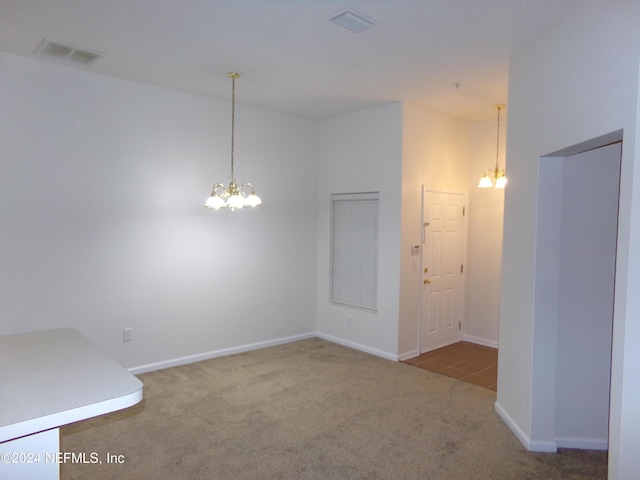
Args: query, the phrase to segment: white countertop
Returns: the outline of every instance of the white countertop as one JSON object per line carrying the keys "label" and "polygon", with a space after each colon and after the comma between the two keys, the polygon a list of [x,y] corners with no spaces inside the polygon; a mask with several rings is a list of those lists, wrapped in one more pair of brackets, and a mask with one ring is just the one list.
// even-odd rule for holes
{"label": "white countertop", "polygon": [[134,405],[142,399],[143,384],[125,369],[73,329],[58,329],[14,335],[0,336],[0,443]]}

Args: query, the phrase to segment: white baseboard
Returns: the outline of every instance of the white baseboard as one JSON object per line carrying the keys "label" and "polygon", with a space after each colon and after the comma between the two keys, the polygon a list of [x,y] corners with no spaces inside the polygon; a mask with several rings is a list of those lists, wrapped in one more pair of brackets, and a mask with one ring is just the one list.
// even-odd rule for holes
{"label": "white baseboard", "polygon": [[596,438],[583,438],[561,437],[556,437],[556,443],[559,448],[593,450],[608,450],[608,439]]}
{"label": "white baseboard", "polygon": [[399,361],[403,361],[412,358],[416,357],[420,355],[420,353],[418,349],[416,349],[411,351],[400,354],[397,357]]}
{"label": "white baseboard", "polygon": [[499,342],[497,341],[482,338],[469,335],[463,335],[462,340],[468,342],[494,348],[499,348]]}
{"label": "white baseboard", "polygon": [[315,337],[317,335],[313,332],[287,337],[261,342],[234,347],[191,355],[131,368],[127,370],[135,375],[192,363],[209,359],[241,353],[284,344]]}
{"label": "white baseboard", "polygon": [[[480,345],[498,349],[499,342],[469,335],[463,335],[460,340]],[[403,361],[420,355],[420,351],[417,349],[411,351],[403,353],[398,355],[398,360]],[[436,345],[431,347],[426,351],[422,353],[425,353],[435,350],[451,345],[451,343],[445,343],[441,345]]]}
{"label": "white baseboard", "polygon": [[[317,337],[331,342],[361,351],[383,358],[394,361],[402,361],[419,355],[418,349],[398,355],[380,350],[364,345],[320,332],[311,332],[308,333],[261,342],[206,352],[162,361],[135,367],[129,368],[129,372],[135,375],[211,359],[223,356],[231,355],[245,352],[293,342],[305,339]],[[465,341],[468,341],[488,346],[487,341],[483,341],[474,337],[465,337]]]}
{"label": "white baseboard", "polygon": [[494,407],[496,412],[514,434],[529,451],[554,453],[559,448],[591,450],[608,450],[608,439],[604,438],[557,437],[554,441],[532,441],[496,400]]}
{"label": "white baseboard", "polygon": [[399,361],[398,355],[376,349],[340,338],[325,334],[321,332],[316,332],[315,335],[319,338],[344,346],[390,360],[395,361]]}
{"label": "white baseboard", "polygon": [[[393,361],[398,361],[399,359],[397,355],[386,352],[353,342],[319,332],[308,333],[266,341],[191,355],[140,366],[129,368],[128,371],[135,375],[188,364],[211,359],[284,344],[310,338],[318,337],[331,342],[378,356]],[[409,355],[405,358],[412,358]]]}
{"label": "white baseboard", "polygon": [[494,407],[495,411],[525,447],[529,451],[539,452],[556,453],[558,445],[552,441],[532,441],[530,438],[496,400]]}

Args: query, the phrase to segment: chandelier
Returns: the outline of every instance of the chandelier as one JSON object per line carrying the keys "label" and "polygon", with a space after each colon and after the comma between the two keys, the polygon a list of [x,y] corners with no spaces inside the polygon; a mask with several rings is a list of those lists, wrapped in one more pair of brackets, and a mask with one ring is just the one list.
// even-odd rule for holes
{"label": "chandelier", "polygon": [[229,183],[228,187],[221,183],[216,183],[214,186],[210,196],[205,203],[205,207],[217,210],[221,208],[230,208],[231,211],[245,207],[245,206],[252,207],[260,206],[262,203],[261,199],[257,196],[253,184],[247,182],[240,185],[236,183],[234,173],[235,105],[235,81],[240,75],[239,73],[231,72],[226,75],[232,79],[232,102],[231,125],[231,170]]}
{"label": "chandelier", "polygon": [[492,170],[485,170],[483,177],[479,180],[478,188],[505,188],[507,181],[504,170],[499,167],[498,159],[500,124],[500,110],[505,107],[505,104],[497,104],[494,108],[498,109],[497,124],[496,156],[495,168]]}

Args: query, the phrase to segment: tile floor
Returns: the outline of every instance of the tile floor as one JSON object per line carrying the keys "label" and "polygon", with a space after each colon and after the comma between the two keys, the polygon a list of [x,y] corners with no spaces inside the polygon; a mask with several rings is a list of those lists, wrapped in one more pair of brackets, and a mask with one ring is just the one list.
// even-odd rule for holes
{"label": "tile floor", "polygon": [[459,342],[448,346],[428,352],[402,362],[407,364],[445,375],[486,388],[496,391],[497,387],[497,364],[498,350],[494,348],[483,346],[468,342]]}

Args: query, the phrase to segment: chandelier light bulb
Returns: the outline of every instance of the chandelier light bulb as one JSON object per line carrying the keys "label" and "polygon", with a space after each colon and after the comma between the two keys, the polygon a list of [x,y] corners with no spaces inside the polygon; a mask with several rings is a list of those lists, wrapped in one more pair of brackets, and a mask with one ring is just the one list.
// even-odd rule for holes
{"label": "chandelier light bulb", "polygon": [[502,170],[500,170],[500,171],[496,178],[494,187],[500,189],[501,189],[505,188],[507,183],[507,179]]}
{"label": "chandelier light bulb", "polygon": [[487,170],[479,181],[478,188],[489,188],[493,187],[493,182],[489,175],[489,171]]}
{"label": "chandelier light bulb", "polygon": [[219,196],[215,196],[211,195],[207,200],[205,204],[205,207],[217,210],[225,206],[225,201]]}
{"label": "chandelier light bulb", "polygon": [[262,201],[261,200],[255,193],[251,193],[246,199],[245,201],[245,205],[251,207],[253,207],[261,205]]}

